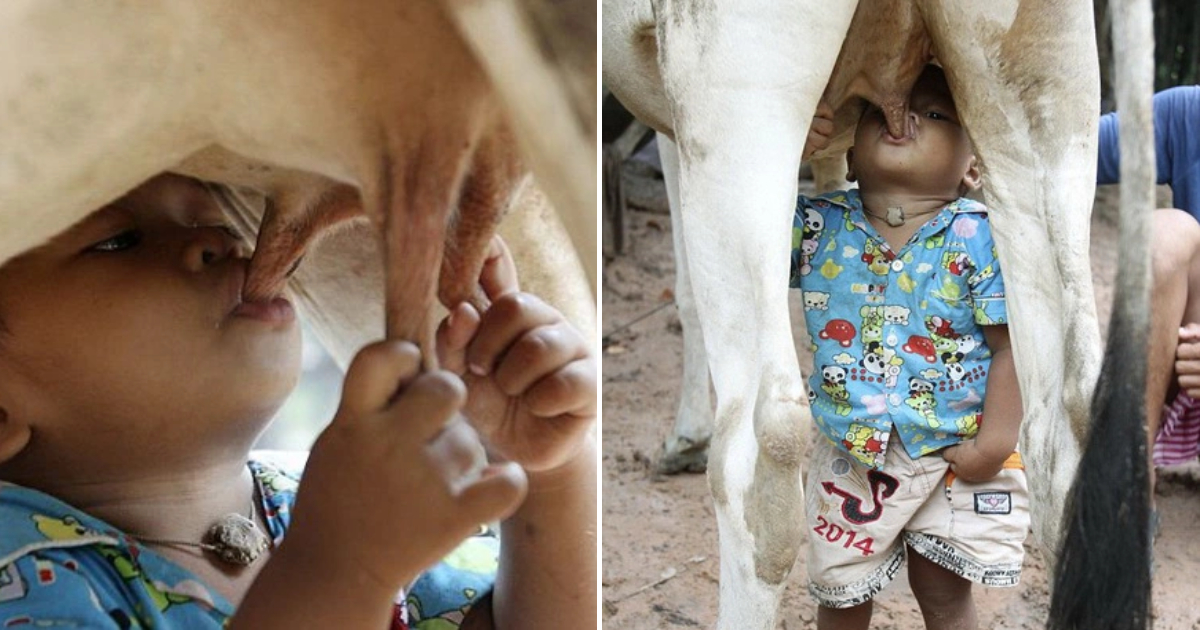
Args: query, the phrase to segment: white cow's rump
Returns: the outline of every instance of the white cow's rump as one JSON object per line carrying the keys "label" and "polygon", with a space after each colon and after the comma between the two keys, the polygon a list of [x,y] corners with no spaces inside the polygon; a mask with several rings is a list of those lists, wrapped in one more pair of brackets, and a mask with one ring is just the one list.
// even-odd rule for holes
{"label": "white cow's rump", "polygon": [[[595,265],[594,93],[586,94],[594,64],[594,25],[569,18],[587,2],[441,1],[189,2],[168,0],[133,5],[20,0],[0,4],[0,99],[5,111],[0,148],[0,262],[61,230],[160,171],[176,170],[211,180],[250,186],[272,199],[248,291],[260,297],[275,291],[308,240],[332,223],[364,213],[382,231],[391,272],[387,279],[389,330],[395,336],[431,342],[432,330],[427,313],[434,298],[438,266],[454,271],[442,284],[441,297],[465,298],[474,288],[468,281],[499,215],[522,192],[529,162],[559,210],[592,279]],[[316,287],[313,302],[322,306],[336,300]],[[443,257],[443,242],[456,246]]]}
{"label": "white cow's rump", "polygon": [[871,0],[857,3],[777,2],[691,3],[639,0],[604,1],[604,81],[632,112],[678,143],[679,230],[718,407],[708,469],[721,537],[720,628],[773,628],[778,596],[801,543],[800,456],[810,417],[788,327],[786,285],[791,216],[804,133],[821,97],[844,113],[858,96],[882,105],[895,125],[916,75],[936,50],[985,171],[985,192],[1006,277],[1014,354],[1026,412],[1021,435],[1039,540],[1055,548],[1064,499],[1079,456],[1078,441],[1085,431],[1091,390],[1098,367],[1098,334],[1087,259],[1090,204],[1093,192],[1099,83],[1090,3],[1028,0],[995,3]]}

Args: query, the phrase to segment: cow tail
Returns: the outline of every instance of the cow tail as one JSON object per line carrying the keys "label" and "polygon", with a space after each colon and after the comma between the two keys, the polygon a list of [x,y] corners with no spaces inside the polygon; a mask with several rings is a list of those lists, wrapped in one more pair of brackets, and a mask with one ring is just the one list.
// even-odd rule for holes
{"label": "cow tail", "polygon": [[[1131,331],[1128,323],[1114,313],[1101,372],[1092,406],[1092,426],[1064,514],[1065,528],[1055,573],[1048,630],[1130,630],[1149,627],[1151,538],[1149,523],[1149,483],[1144,405],[1145,361],[1136,361],[1140,367],[1131,370],[1129,357],[1144,356],[1147,336]],[[1130,297],[1118,293],[1116,302]]]}
{"label": "cow tail", "polygon": [[1053,630],[1132,630],[1148,628],[1150,618],[1152,542],[1150,527],[1150,485],[1145,410],[1146,359],[1149,334],[1150,257],[1148,227],[1154,206],[1154,150],[1152,120],[1153,66],[1153,15],[1150,0],[1116,0],[1111,3],[1120,130],[1121,167],[1119,265],[1113,314],[1100,375],[1092,405],[1092,423],[1064,515],[1065,528],[1057,563],[1048,627]]}

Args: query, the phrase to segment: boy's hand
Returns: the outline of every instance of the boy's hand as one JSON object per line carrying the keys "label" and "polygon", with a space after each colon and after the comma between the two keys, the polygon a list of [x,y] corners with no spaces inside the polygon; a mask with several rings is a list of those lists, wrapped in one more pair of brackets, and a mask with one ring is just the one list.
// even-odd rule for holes
{"label": "boy's hand", "polygon": [[332,580],[349,573],[356,584],[392,593],[447,554],[482,523],[508,517],[522,501],[527,484],[523,471],[513,464],[487,466],[479,438],[458,413],[467,393],[459,377],[443,371],[420,374],[420,350],[408,342],[382,341],[362,349],[348,369],[338,414],[314,444],[298,494],[292,526],[279,552]]}
{"label": "boy's hand", "polygon": [[596,413],[597,367],[586,340],[558,311],[531,294],[519,293],[515,265],[503,241],[497,237],[492,240],[480,282],[492,304],[482,315],[467,303],[456,306],[438,328],[439,359],[445,368],[463,374],[469,391],[465,414],[497,453],[518,463],[531,472],[553,470],[568,462],[578,451]]}
{"label": "boy's hand", "polygon": [[1002,469],[1004,463],[1012,452],[1011,448],[999,455],[985,452],[979,445],[976,439],[968,439],[956,445],[948,447],[942,451],[942,456],[950,465],[950,470],[957,476],[969,482],[980,482],[989,480],[997,476]]}
{"label": "boy's hand", "polygon": [[834,111],[825,100],[821,100],[818,105],[809,129],[802,155],[802,160],[807,160],[812,154],[829,146],[834,129]]}

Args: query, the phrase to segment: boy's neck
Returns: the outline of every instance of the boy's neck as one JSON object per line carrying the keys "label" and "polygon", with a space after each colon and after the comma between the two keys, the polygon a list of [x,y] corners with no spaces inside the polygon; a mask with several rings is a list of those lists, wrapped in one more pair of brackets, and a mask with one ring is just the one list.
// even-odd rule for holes
{"label": "boy's neck", "polygon": [[938,210],[957,199],[959,195],[933,194],[895,189],[887,189],[865,188],[860,185],[859,194],[864,207],[871,213],[880,217],[886,217],[889,208],[900,207],[904,209],[904,214],[922,223],[929,218],[929,214]]}
{"label": "boy's neck", "polygon": [[224,461],[175,469],[154,474],[77,482],[39,488],[61,500],[136,537],[147,538],[198,541],[215,521],[225,515],[234,512],[245,515],[250,512],[253,498],[253,478],[246,464],[245,453]]}

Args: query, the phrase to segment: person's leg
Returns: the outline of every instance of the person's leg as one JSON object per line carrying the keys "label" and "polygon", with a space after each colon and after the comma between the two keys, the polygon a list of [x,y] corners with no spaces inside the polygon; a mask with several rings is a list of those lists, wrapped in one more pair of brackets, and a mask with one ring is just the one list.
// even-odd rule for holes
{"label": "person's leg", "polygon": [[869,626],[873,608],[873,601],[868,601],[857,606],[839,609],[822,606],[818,606],[817,625],[819,630],[866,630]]}
{"label": "person's leg", "polygon": [[1153,298],[1151,302],[1151,323],[1146,394],[1148,445],[1152,448],[1160,423],[1164,404],[1175,389],[1175,356],[1180,326],[1190,321],[1200,321],[1200,226],[1194,218],[1181,210],[1165,209],[1154,212],[1152,244]]}
{"label": "person's leg", "polygon": [[907,550],[909,583],[920,607],[927,630],[976,630],[977,620],[971,589],[972,583],[922,556],[910,547]]}

